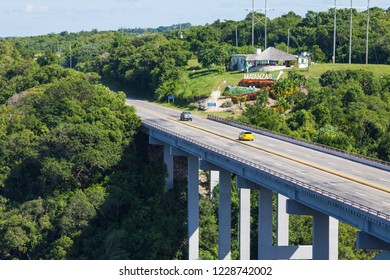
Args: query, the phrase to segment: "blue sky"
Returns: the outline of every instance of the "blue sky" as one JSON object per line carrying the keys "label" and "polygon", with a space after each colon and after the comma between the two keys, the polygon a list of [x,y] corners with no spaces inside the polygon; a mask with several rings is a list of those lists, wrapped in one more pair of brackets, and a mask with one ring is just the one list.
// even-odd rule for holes
{"label": "blue sky", "polygon": [[[213,22],[218,19],[223,20],[242,20],[249,12],[252,6],[252,0],[153,0],[67,0],[63,1],[55,0],[0,0],[0,37],[17,36],[27,36],[40,35],[65,31],[71,32],[88,31],[92,29],[105,30],[117,30],[123,27],[130,28],[167,26],[183,22],[189,22],[193,25],[202,25]],[[303,17],[308,10],[319,11],[325,11],[334,5],[334,0],[268,0],[267,8],[272,10],[268,11],[268,18],[278,17],[292,10]],[[390,6],[390,0],[370,0],[370,5],[386,9]],[[367,0],[353,0],[353,5],[363,12],[367,6]],[[255,9],[265,9],[265,0],[255,0]],[[345,7],[350,6],[350,0],[337,0],[337,5]]]}

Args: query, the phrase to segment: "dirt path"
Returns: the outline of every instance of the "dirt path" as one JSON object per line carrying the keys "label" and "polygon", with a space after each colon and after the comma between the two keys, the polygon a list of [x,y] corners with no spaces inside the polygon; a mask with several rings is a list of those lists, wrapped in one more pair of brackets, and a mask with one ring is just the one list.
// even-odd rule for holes
{"label": "dirt path", "polygon": [[221,95],[221,87],[225,85],[226,85],[227,81],[225,79],[218,87],[218,89],[212,92],[208,100],[207,99],[207,103],[212,102],[212,103],[216,103],[217,106],[215,107],[210,107],[205,111],[209,112],[212,112],[221,111],[220,105],[225,101],[223,100],[219,100],[219,99]]}

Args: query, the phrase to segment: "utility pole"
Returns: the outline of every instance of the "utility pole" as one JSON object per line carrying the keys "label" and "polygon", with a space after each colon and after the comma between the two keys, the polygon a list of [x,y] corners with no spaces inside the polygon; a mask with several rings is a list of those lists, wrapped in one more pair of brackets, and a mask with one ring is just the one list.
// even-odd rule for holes
{"label": "utility pole", "polygon": [[71,43],[69,49],[70,47],[70,68],[72,68],[72,48]]}
{"label": "utility pole", "polygon": [[336,0],[334,0],[334,30],[333,47],[333,64],[335,64],[336,52],[336,35],[337,23],[336,25],[337,17],[337,9]]}
{"label": "utility pole", "polygon": [[266,50],[268,45],[267,42],[267,11],[272,11],[275,9],[268,9],[267,6],[267,0],[265,0],[264,18],[264,24],[265,32],[264,30],[265,36],[265,48]]}
{"label": "utility pole", "polygon": [[62,51],[61,46],[59,42],[57,42],[58,54],[58,64],[61,65],[61,61]]}
{"label": "utility pole", "polygon": [[264,50],[267,49],[267,0],[265,0],[265,16],[264,20],[265,32],[265,46]]}
{"label": "utility pole", "polygon": [[238,47],[238,27],[236,24],[236,28],[234,29],[236,29],[235,33],[236,37],[236,47]]}
{"label": "utility pole", "polygon": [[255,13],[254,4],[255,6],[254,0],[252,0],[252,47],[254,47],[254,34],[255,18]]}
{"label": "utility pole", "polygon": [[351,64],[351,60],[352,44],[352,34],[353,26],[352,28],[353,22],[353,0],[351,0],[350,11],[351,12],[350,19],[350,34],[349,51],[349,64]]}
{"label": "utility pole", "polygon": [[368,0],[367,11],[367,24],[366,41],[366,64],[368,64],[369,54],[369,31],[370,15],[370,11],[369,13],[370,5],[370,1]]}
{"label": "utility pole", "polygon": [[[264,46],[266,50],[267,47],[267,12],[268,10],[272,11],[275,9],[267,9],[267,0],[265,0],[264,18],[264,23],[263,21],[264,27],[265,38],[265,42]],[[254,47],[254,38],[255,20],[255,11],[256,11],[254,7],[255,5],[254,0],[252,0],[252,47]],[[260,9],[258,10],[262,10],[264,9]],[[260,21],[259,19],[258,21]]]}
{"label": "utility pole", "polygon": [[288,33],[287,48],[287,53],[289,53],[290,38],[290,29],[288,29]]}
{"label": "utility pole", "polygon": [[183,39],[182,27],[182,23],[180,23],[180,27],[179,36],[180,39]]}

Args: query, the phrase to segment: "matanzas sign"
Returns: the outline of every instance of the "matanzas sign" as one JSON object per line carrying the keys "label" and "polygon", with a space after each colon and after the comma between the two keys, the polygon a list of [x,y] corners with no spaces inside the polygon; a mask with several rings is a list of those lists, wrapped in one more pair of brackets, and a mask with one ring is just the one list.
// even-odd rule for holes
{"label": "matanzas sign", "polygon": [[274,78],[272,74],[244,74],[244,79],[261,80],[267,79],[268,80],[274,80]]}

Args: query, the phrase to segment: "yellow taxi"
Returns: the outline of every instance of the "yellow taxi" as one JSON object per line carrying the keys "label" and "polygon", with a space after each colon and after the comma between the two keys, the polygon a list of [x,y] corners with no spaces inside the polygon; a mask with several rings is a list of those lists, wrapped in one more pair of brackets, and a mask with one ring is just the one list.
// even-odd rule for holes
{"label": "yellow taxi", "polygon": [[252,141],[254,140],[254,136],[252,132],[248,131],[243,131],[239,133],[239,140],[248,141]]}

